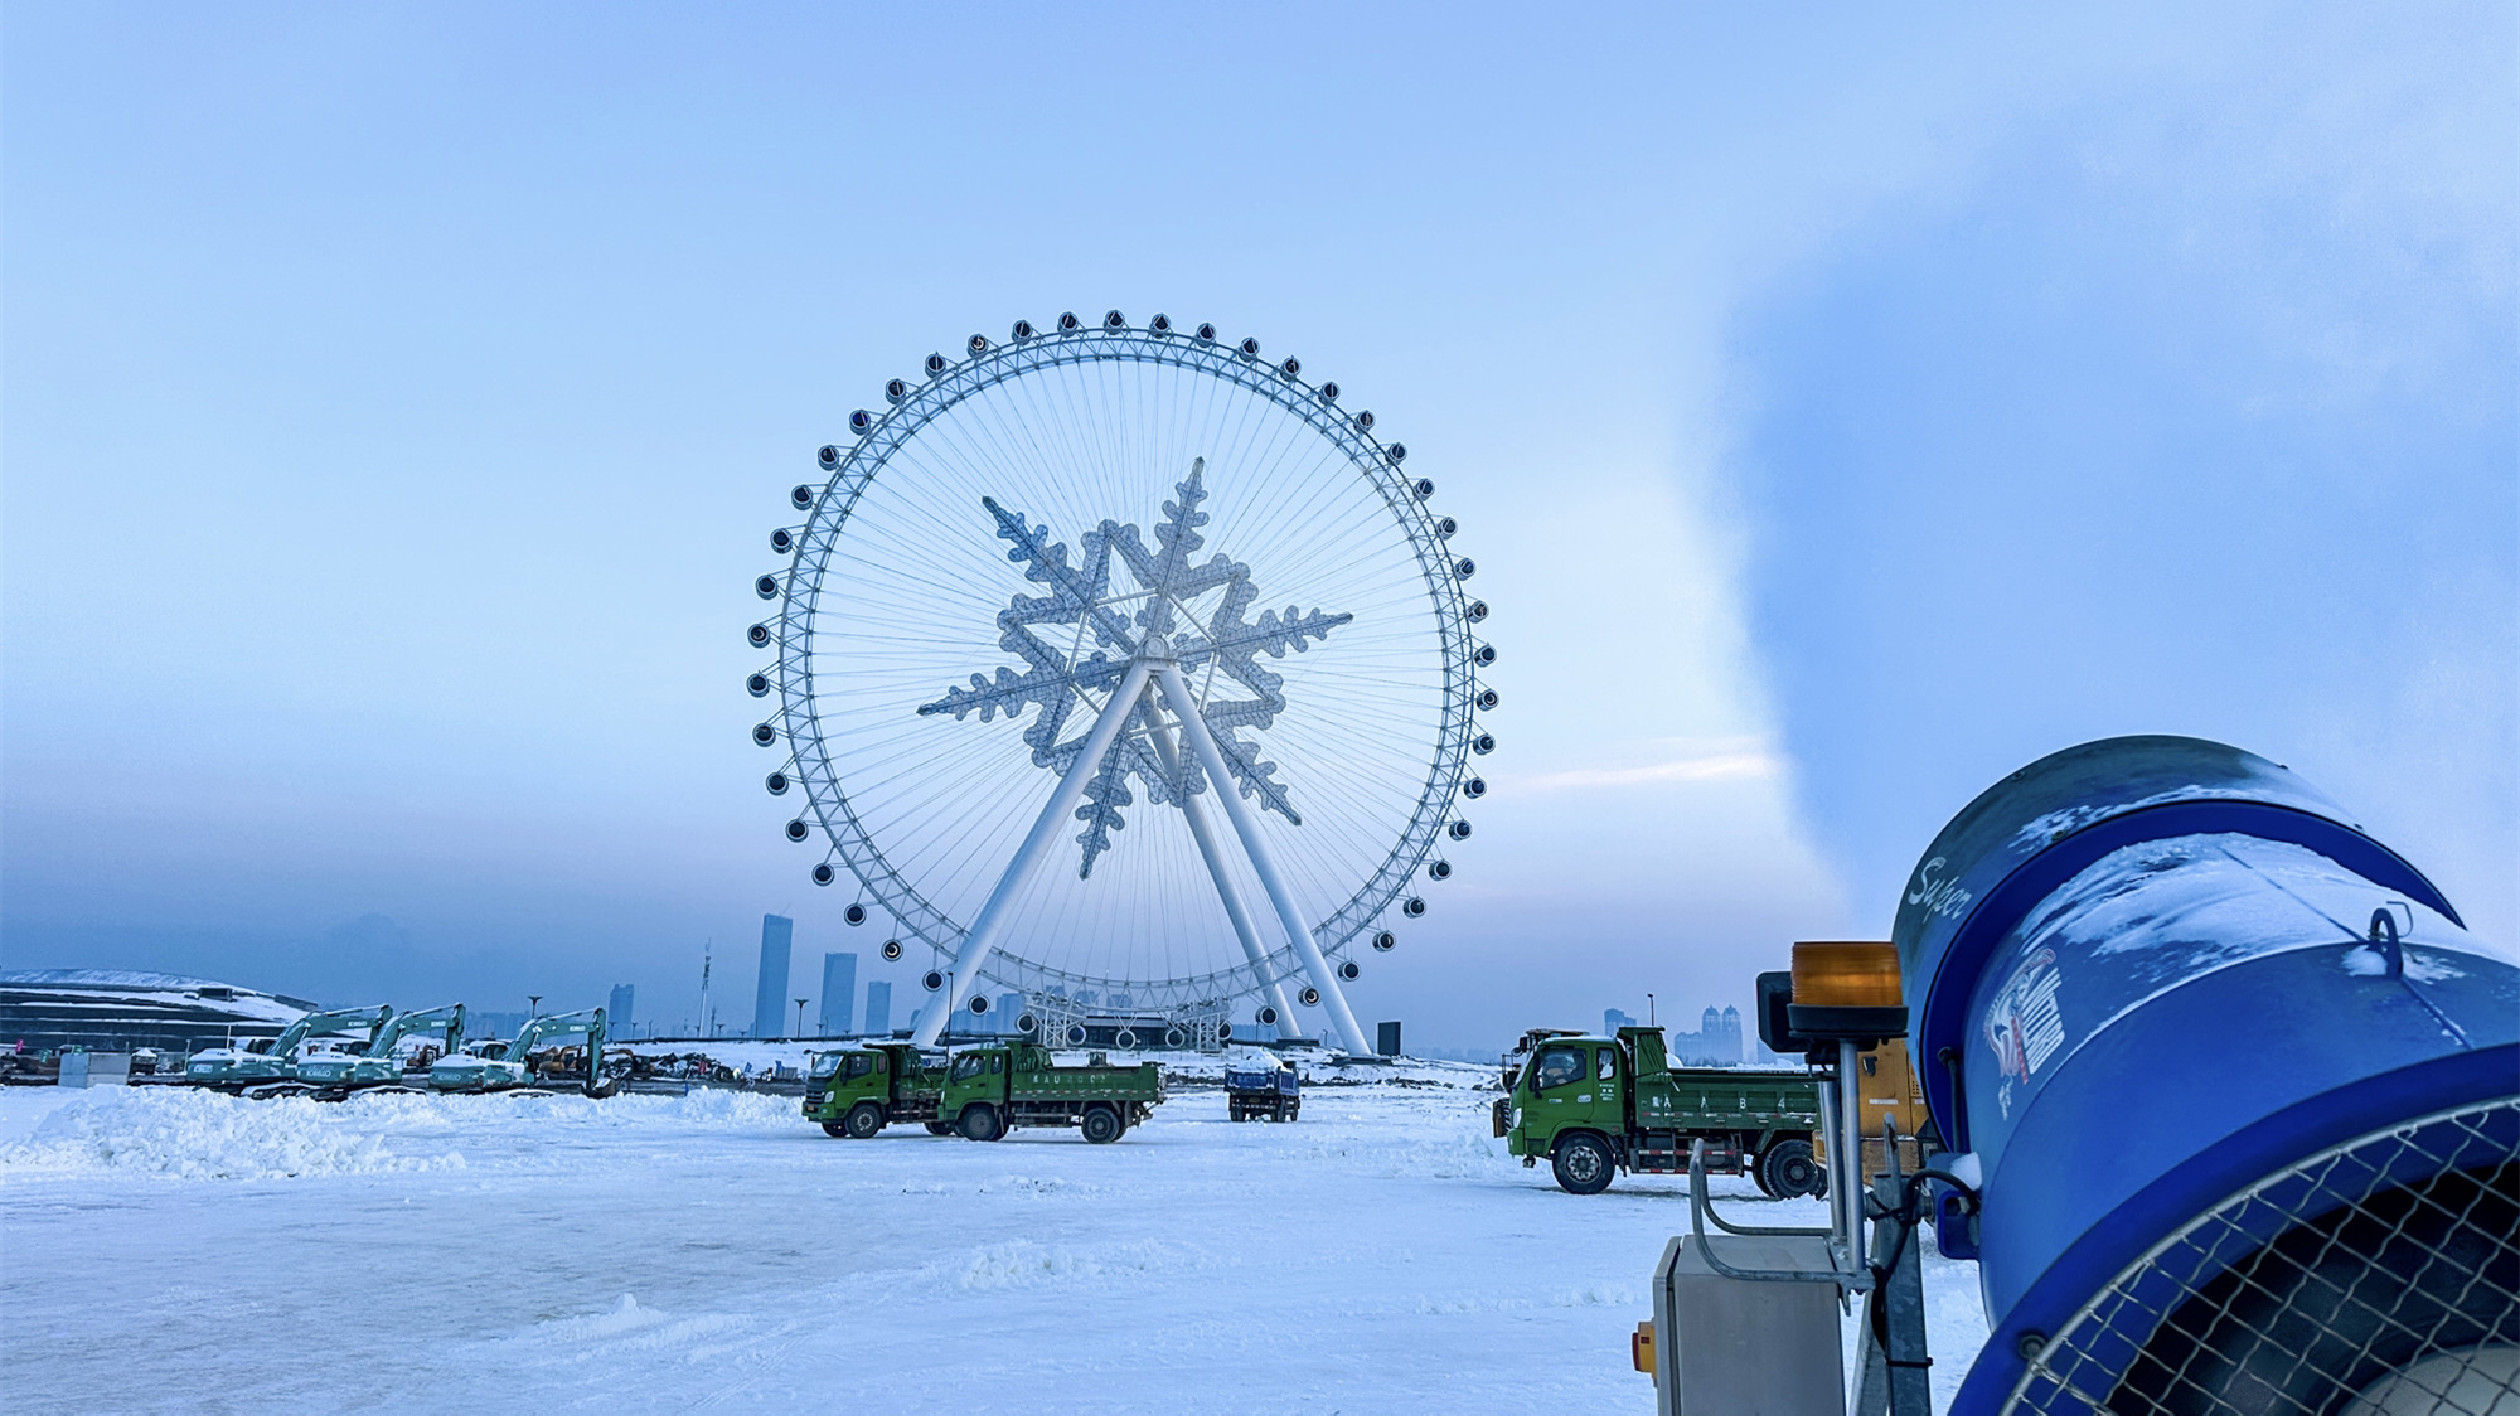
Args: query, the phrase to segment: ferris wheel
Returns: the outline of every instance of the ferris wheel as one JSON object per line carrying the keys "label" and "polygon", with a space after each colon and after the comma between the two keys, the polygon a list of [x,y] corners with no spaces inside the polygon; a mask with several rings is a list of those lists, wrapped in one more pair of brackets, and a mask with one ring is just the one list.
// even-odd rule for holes
{"label": "ferris wheel", "polygon": [[1450,545],[1457,524],[1429,508],[1435,484],[1403,473],[1404,446],[1376,440],[1372,413],[1343,409],[1337,384],[1304,382],[1298,362],[1157,317],[1137,327],[1115,312],[967,340],[959,357],[929,354],[922,379],[890,381],[885,410],[852,413],[849,441],[819,449],[821,478],[790,493],[800,520],[770,535],[789,563],[754,586],[778,611],[748,629],[748,643],[776,655],[747,685],[778,708],[751,735],[787,756],[765,779],[770,793],[803,797],[785,837],[823,850],[810,878],[857,888],[849,922],[889,915],[896,939],[929,955],[916,1042],[930,1046],[957,1011],[987,1012],[990,984],[1030,996],[1119,1000],[1140,1011],[1239,1008],[1290,1036],[1303,1030],[1294,1005],[1322,1009],[1334,1041],[1357,1054],[1371,1050],[1341,990],[1364,972],[1363,946],[1388,952],[1452,869],[1441,848],[1472,833],[1461,807],[1487,791],[1470,762],[1495,746],[1479,719],[1498,699],[1477,680],[1496,652],[1474,635],[1488,608],[1466,591],[1476,565]]}

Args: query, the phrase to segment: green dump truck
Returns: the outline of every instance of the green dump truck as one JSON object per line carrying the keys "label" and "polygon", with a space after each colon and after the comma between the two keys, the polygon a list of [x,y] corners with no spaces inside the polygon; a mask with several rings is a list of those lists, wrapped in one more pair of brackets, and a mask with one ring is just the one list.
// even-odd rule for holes
{"label": "green dump truck", "polygon": [[938,1117],[968,1139],[994,1142],[1016,1127],[1078,1127],[1087,1142],[1114,1142],[1132,1125],[1144,1121],[1166,1097],[1160,1069],[1152,1062],[1131,1066],[1111,1066],[1103,1053],[1094,1053],[1085,1066],[1057,1066],[1047,1048],[1019,1043],[971,1048],[955,1054],[938,1107]]}
{"label": "green dump truck", "polygon": [[1704,1140],[1709,1173],[1748,1174],[1765,1192],[1783,1199],[1821,1193],[1826,1183],[1812,1146],[1820,1121],[1816,1080],[1804,1072],[1669,1067],[1663,1033],[1658,1027],[1621,1027],[1615,1039],[1547,1029],[1527,1032],[1506,1060],[1503,1097],[1494,1105],[1494,1131],[1528,1167],[1549,1158],[1558,1185],[1574,1194],[1595,1194],[1607,1189],[1620,1168],[1637,1173],[1687,1173],[1693,1142]]}
{"label": "green dump truck", "polygon": [[921,1122],[934,1135],[950,1134],[953,1128],[938,1119],[938,1102],[945,1085],[948,1060],[944,1054],[923,1052],[909,1043],[890,1043],[861,1048],[810,1054],[802,1113],[834,1138],[870,1139],[892,1122]]}

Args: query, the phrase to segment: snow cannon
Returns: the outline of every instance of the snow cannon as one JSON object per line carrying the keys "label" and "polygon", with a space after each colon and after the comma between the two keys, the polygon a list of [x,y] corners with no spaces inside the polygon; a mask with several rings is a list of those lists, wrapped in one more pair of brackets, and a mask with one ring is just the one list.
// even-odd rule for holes
{"label": "snow cannon", "polygon": [[1936,1228],[1946,1255],[1975,1258],[1992,1333],[1951,1410],[1963,1413],[2520,1411],[2520,973],[2507,950],[2479,942],[2427,877],[2284,767],[2214,741],[2154,736],[2095,741],[2045,757],[1990,788],[1943,828],[1905,886],[1894,932],[1929,1106],[1962,1187],[1942,1191]]}

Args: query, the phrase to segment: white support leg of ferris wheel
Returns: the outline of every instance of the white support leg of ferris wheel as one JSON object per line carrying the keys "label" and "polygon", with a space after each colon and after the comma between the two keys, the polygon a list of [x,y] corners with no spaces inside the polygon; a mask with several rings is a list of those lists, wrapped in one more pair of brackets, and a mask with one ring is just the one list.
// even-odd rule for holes
{"label": "white support leg of ferris wheel", "polygon": [[1301,959],[1344,1046],[1354,1056],[1369,1056],[1373,1054],[1301,912],[1267,849],[1236,782],[1204,722],[1176,663],[1166,661],[1156,668],[1156,680],[1166,702],[1193,747],[1270,898],[1282,926]]}
{"label": "white support leg of ferris wheel", "polygon": [[[1184,793],[1179,804],[1240,943],[1277,1014],[1279,1036],[1295,1036],[1294,1015],[1281,980],[1272,974],[1256,926],[1226,870],[1223,854],[1196,796]],[[1154,715],[1151,688],[1147,695],[1150,718],[1159,723],[1150,734],[1150,742],[1167,776],[1178,782],[1183,775],[1179,755],[1170,730],[1162,727]]]}
{"label": "white support leg of ferris wheel", "polygon": [[1097,719],[1076,756],[962,940],[945,990],[922,1011],[911,1040],[916,1047],[933,1047],[993,949],[1007,912],[1067,822],[1146,686],[1153,666],[1146,658],[1135,659]]}

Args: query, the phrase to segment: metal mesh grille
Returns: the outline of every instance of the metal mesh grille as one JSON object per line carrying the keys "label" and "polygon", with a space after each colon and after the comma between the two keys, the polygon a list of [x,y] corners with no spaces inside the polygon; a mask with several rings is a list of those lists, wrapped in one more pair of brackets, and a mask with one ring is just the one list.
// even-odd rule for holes
{"label": "metal mesh grille", "polygon": [[2004,1410],[2008,1413],[2106,1413],[2110,1416],[2293,1416],[2520,1416],[2520,1098],[2409,1121],[2322,1153],[2229,1198],[2137,1260],[2035,1352]]}

